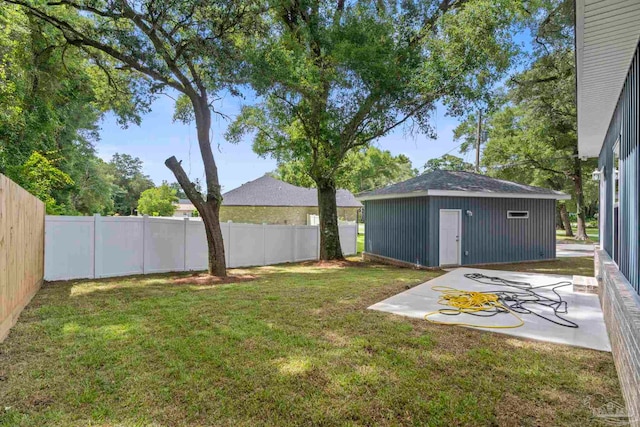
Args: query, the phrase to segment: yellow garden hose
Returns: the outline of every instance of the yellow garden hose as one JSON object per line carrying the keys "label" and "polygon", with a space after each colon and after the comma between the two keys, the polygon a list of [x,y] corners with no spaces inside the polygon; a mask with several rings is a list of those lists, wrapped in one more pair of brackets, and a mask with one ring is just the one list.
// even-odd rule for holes
{"label": "yellow garden hose", "polygon": [[[452,308],[444,308],[425,314],[424,319],[432,323],[450,325],[467,326],[483,328],[500,329],[516,328],[524,325],[524,321],[514,312],[507,306],[501,303],[498,295],[490,293],[462,290],[444,286],[433,286],[432,289],[441,293],[438,303]],[[494,312],[497,310],[503,310],[507,312],[517,319],[519,323],[512,325],[484,325],[462,322],[447,322],[431,319],[430,316],[441,314],[447,315],[470,314],[481,312]]]}

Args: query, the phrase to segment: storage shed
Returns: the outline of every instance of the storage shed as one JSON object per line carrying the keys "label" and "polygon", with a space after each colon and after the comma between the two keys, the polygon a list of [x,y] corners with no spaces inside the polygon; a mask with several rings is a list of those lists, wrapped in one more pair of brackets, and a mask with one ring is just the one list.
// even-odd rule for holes
{"label": "storage shed", "polygon": [[373,258],[392,260],[419,266],[435,267],[453,265],[467,265],[555,259],[555,229],[556,199],[570,199],[569,195],[549,189],[525,185],[468,172],[454,171],[436,171],[426,173],[406,181],[358,195],[358,199],[364,203],[365,233],[365,254]]}

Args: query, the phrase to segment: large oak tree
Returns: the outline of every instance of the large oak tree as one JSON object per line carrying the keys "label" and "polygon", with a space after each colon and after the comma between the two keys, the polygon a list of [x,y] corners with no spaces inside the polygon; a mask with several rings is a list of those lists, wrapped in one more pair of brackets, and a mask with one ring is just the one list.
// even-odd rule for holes
{"label": "large oak tree", "polygon": [[367,146],[373,141],[402,126],[432,134],[430,120],[436,100],[442,100],[454,114],[462,111],[476,94],[477,89],[497,80],[509,66],[515,50],[511,41],[512,25],[522,6],[520,2],[488,0],[447,0],[383,1],[271,0],[265,19],[269,31],[261,34],[248,47],[249,78],[258,95],[257,104],[245,107],[227,135],[238,140],[242,134],[249,132],[254,134],[254,150],[259,154],[276,158],[281,164],[292,161],[301,162],[318,189],[321,245],[320,256],[322,260],[342,258],[339,239],[336,203],[336,177],[349,153]]}
{"label": "large oak tree", "polygon": [[[211,146],[210,133],[213,102],[220,91],[224,90],[234,69],[234,48],[243,31],[250,30],[255,5],[250,1],[196,0],[53,0],[48,2],[27,0],[3,0],[22,7],[31,17],[46,23],[60,32],[68,45],[81,50],[107,73],[114,68],[130,70],[139,77],[137,89],[141,92],[154,95],[168,90],[181,94],[182,105],[189,104],[196,126],[199,147],[205,170],[206,194],[199,192],[175,157],[171,157],[165,162],[203,218],[209,249],[209,273],[221,276],[226,276],[224,249],[219,221],[219,213],[222,197],[217,168]],[[69,15],[69,10],[78,12],[72,19]]]}

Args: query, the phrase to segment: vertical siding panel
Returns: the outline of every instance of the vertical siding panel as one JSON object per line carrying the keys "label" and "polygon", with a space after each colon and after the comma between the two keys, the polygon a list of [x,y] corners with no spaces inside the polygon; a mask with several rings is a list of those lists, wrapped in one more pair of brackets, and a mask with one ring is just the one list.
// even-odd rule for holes
{"label": "vertical siding panel", "polygon": [[603,177],[606,188],[604,200],[600,200],[600,209],[599,213],[603,218],[605,226],[600,232],[601,245],[611,256],[612,252],[613,231],[612,227],[613,205],[614,195],[612,190],[613,168],[613,147],[620,136],[620,168],[619,183],[620,187],[619,212],[619,229],[618,233],[620,250],[616,256],[620,272],[625,276],[636,290],[640,292],[640,241],[639,222],[640,198],[638,191],[640,180],[639,115],[639,90],[638,77],[640,73],[640,60],[638,56],[638,47],[635,54],[599,156],[599,168],[604,168],[605,173]]}
{"label": "vertical siding panel", "polygon": [[[471,264],[501,262],[511,262],[555,258],[555,200],[441,197],[415,198],[365,201],[365,239],[367,252],[422,265],[433,266],[439,265],[438,253],[439,235],[439,209],[460,209],[462,213],[462,231],[461,240],[462,264]],[[528,219],[507,219],[506,214],[508,210],[526,210],[530,213]],[[467,209],[473,213],[471,217],[466,215]]]}
{"label": "vertical siding panel", "polygon": [[418,263],[422,265],[428,265],[428,205],[426,197],[414,198],[365,201],[365,239],[367,252],[412,263]]}

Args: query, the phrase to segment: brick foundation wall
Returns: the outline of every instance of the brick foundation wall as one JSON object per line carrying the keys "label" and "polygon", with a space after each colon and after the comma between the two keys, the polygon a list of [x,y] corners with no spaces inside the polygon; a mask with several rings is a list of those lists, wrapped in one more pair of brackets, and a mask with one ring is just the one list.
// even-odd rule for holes
{"label": "brick foundation wall", "polygon": [[614,360],[630,420],[630,426],[640,426],[640,297],[634,290],[605,251],[596,249],[595,256],[595,270],[599,285],[599,294],[605,321],[611,343]]}
{"label": "brick foundation wall", "polygon": [[[275,206],[226,206],[222,205],[220,212],[220,222],[232,221],[238,223],[252,223],[259,224],[263,223],[272,224],[303,225],[307,225],[307,215],[318,215],[318,207],[297,207]],[[339,220],[348,221],[356,221],[358,208],[338,208],[338,216]]]}

